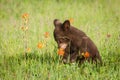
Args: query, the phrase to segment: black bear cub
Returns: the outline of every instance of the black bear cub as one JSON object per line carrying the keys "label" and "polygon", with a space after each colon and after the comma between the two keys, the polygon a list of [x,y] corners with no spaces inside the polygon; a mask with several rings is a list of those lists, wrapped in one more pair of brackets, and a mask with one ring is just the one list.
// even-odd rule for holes
{"label": "black bear cub", "polygon": [[91,60],[93,62],[97,63],[98,60],[102,65],[102,62],[101,57],[98,50],[96,46],[90,38],[82,31],[70,25],[70,24],[69,20],[65,20],[63,23],[61,22],[57,19],[55,19],[54,22],[53,21],[55,27],[54,32],[54,38],[58,45],[58,48],[64,48],[65,53],[64,54],[62,58],[62,59],[64,63],[68,63],[68,61],[72,63],[73,62],[79,61],[79,63],[81,63],[85,61],[85,60],[89,61]]}

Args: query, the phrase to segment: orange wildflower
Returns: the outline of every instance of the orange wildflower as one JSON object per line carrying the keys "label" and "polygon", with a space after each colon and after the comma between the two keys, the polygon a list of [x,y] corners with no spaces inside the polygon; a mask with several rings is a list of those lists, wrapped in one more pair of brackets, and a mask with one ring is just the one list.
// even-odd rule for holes
{"label": "orange wildflower", "polygon": [[27,19],[29,17],[28,13],[24,13],[22,16],[23,19]]}
{"label": "orange wildflower", "polygon": [[37,46],[40,50],[43,46],[43,45],[40,41]]}
{"label": "orange wildflower", "polygon": [[86,51],[84,55],[85,59],[86,58],[90,57],[90,53]]}
{"label": "orange wildflower", "polygon": [[47,38],[49,37],[49,33],[47,32],[45,32],[44,37]]}
{"label": "orange wildflower", "polygon": [[63,56],[65,52],[64,49],[60,48],[58,51],[58,54],[62,56]]}
{"label": "orange wildflower", "polygon": [[73,21],[73,18],[71,18],[69,19],[70,23],[73,23],[74,19]]}

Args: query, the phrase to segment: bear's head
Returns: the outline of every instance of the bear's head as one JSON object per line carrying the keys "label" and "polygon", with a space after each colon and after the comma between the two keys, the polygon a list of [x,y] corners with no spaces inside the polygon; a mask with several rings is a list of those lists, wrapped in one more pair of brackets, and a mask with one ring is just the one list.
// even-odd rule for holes
{"label": "bear's head", "polygon": [[63,48],[64,46],[64,49],[67,47],[70,41],[69,37],[67,35],[69,34],[70,24],[69,20],[65,20],[62,24],[62,22],[59,21],[61,20],[55,19],[54,22],[53,22],[55,27],[54,32],[54,38],[58,45],[58,48]]}

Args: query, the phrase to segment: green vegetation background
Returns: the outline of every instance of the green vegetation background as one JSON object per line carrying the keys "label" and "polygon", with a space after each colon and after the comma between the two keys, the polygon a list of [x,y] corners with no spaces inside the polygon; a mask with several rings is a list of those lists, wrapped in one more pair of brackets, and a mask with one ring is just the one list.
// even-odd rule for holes
{"label": "green vegetation background", "polygon": [[[120,75],[119,77],[120,71],[120,0],[0,0],[0,80],[120,80]],[[57,18],[61,20],[62,22],[67,19],[72,19],[73,21],[72,25],[76,26],[77,28],[82,30],[94,41],[98,48],[102,57],[104,63],[102,67],[98,66],[97,67],[93,64],[87,63],[87,62],[82,65],[79,68],[76,62],[76,64],[66,64],[59,63],[59,58],[57,52],[57,45],[54,40],[53,35],[54,26],[53,25],[53,21],[56,17]],[[21,28],[22,25],[23,27],[23,20],[21,16],[25,13],[28,13],[29,16],[27,36],[26,35],[27,43],[28,47],[30,48],[29,52],[25,55],[24,54],[24,32]],[[40,48],[39,50],[37,46],[39,42],[43,42],[45,41],[46,42],[44,47]],[[44,38],[44,34],[45,32],[49,32],[49,37],[48,39]]]}

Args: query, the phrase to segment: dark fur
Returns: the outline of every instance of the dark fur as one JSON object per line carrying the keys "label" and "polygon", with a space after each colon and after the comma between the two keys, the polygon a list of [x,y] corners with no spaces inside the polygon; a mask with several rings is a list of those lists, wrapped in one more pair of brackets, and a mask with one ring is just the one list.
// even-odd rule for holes
{"label": "dark fur", "polygon": [[[70,24],[69,20],[64,21],[64,23],[62,23],[57,19],[55,19],[54,22],[55,29],[54,30],[54,38],[57,43],[59,48],[60,48],[59,45],[60,43],[64,43],[68,44],[68,45],[65,50],[65,55],[63,57],[63,62],[67,63],[68,56],[70,55],[70,62],[80,61],[79,62],[81,63],[85,61],[86,60],[90,61],[91,58],[92,62],[97,62],[97,58],[99,60],[102,65],[102,61],[98,50],[96,46],[93,42],[83,31],[79,30],[76,28],[70,25]],[[85,53],[86,51],[90,53],[90,57],[86,59],[81,55],[81,53]]]}

